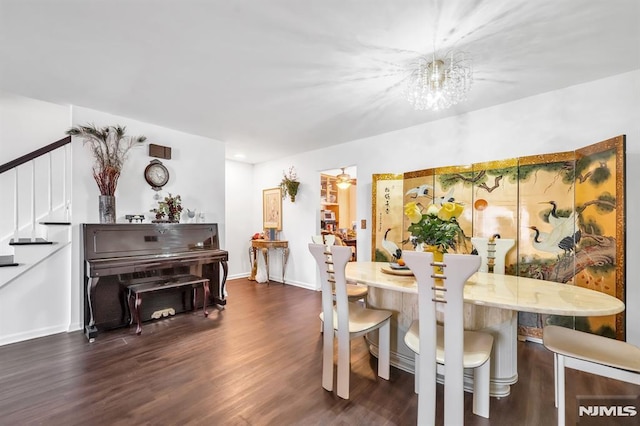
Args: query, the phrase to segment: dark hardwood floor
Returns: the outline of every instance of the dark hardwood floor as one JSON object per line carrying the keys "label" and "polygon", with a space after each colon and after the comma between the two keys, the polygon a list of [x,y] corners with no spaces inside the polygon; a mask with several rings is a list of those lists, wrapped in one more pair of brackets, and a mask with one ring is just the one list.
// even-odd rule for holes
{"label": "dark hardwood floor", "polygon": [[[228,282],[228,304],[225,310],[210,309],[210,317],[204,318],[201,311],[144,323],[141,337],[134,334],[135,327],[101,333],[95,343],[88,343],[81,332],[66,333],[0,347],[0,425],[201,425],[412,425],[416,423],[417,396],[413,391],[413,375],[393,368],[389,382],[376,377],[376,358],[369,355],[364,339],[352,341],[351,399],[343,400],[321,388],[321,336],[319,328],[320,293],[275,283],[269,286],[242,279]],[[471,395],[465,394],[466,425],[555,425],[552,354],[538,344],[520,342],[518,349],[520,378],[509,397],[491,400],[491,419],[484,419],[471,414]],[[640,387],[569,370],[567,381],[568,424],[575,424],[575,395],[639,395]],[[441,417],[443,387],[438,385],[438,410]]]}

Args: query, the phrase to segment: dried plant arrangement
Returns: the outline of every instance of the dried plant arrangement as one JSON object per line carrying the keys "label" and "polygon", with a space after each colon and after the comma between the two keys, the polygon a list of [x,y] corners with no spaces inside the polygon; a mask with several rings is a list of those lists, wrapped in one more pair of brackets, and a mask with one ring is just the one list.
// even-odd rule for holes
{"label": "dried plant arrangement", "polygon": [[89,144],[95,160],[93,168],[93,176],[98,186],[101,195],[115,195],[118,180],[129,150],[136,144],[144,142],[147,138],[144,136],[126,136],[126,127],[118,125],[114,126],[110,126],[98,127],[92,124],[81,126],[76,126],[69,129],[65,134],[82,138],[85,144]]}

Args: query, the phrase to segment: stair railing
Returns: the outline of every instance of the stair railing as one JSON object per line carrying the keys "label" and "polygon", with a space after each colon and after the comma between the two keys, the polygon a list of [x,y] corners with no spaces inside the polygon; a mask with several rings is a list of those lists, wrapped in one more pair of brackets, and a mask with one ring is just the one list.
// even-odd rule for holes
{"label": "stair railing", "polygon": [[36,224],[37,220],[36,205],[36,188],[37,184],[36,177],[36,167],[35,160],[45,155],[48,155],[49,170],[47,182],[48,206],[48,215],[51,216],[54,210],[53,199],[53,152],[59,149],[64,149],[62,169],[63,177],[62,194],[65,211],[66,220],[68,220],[69,208],[69,202],[67,198],[67,153],[66,148],[71,142],[71,135],[54,142],[0,166],[0,174],[13,170],[14,174],[14,228],[13,232],[15,241],[19,241],[20,225],[20,215],[19,178],[18,167],[27,163],[31,163],[31,198],[30,202],[31,206],[30,216],[31,228],[31,240],[36,241]]}

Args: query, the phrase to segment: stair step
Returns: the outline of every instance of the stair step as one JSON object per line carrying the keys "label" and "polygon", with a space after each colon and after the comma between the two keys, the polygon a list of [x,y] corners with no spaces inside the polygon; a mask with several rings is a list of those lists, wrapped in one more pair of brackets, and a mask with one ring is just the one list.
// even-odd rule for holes
{"label": "stair step", "polygon": [[10,245],[50,245],[54,243],[46,240],[42,238],[37,238],[33,240],[29,238],[20,238],[16,241],[12,238],[9,244]]}
{"label": "stair step", "polygon": [[14,262],[14,258],[13,255],[0,255],[0,267],[18,266],[19,264]]}
{"label": "stair step", "polygon": [[13,255],[0,255],[0,267],[17,266],[20,264],[14,262],[14,259]]}
{"label": "stair step", "polygon": [[39,222],[40,224],[45,225],[71,225],[71,222],[61,221],[45,221],[43,222]]}

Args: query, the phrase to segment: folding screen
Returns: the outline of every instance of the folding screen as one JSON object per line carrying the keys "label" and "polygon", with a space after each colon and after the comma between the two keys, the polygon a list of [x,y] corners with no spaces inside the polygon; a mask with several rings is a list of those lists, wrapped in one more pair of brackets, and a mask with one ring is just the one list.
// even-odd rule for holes
{"label": "folding screen", "polygon": [[[446,167],[409,172],[402,175],[373,175],[373,207],[372,260],[389,262],[392,258],[382,244],[385,237],[403,250],[413,250],[408,231],[409,221],[404,215],[403,206],[412,200],[426,207],[435,200],[454,200],[466,206],[459,222],[466,238],[455,250],[466,254],[472,251],[471,237],[490,237],[496,235],[517,240],[515,247],[507,253],[505,273],[576,285],[607,293],[625,301],[625,237],[624,170],[625,136],[620,136],[575,151],[540,155],[461,166]],[[624,340],[624,312],[610,317],[563,317],[519,313],[519,334],[539,338],[543,324],[553,323]]]}

